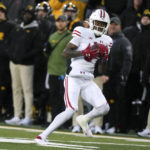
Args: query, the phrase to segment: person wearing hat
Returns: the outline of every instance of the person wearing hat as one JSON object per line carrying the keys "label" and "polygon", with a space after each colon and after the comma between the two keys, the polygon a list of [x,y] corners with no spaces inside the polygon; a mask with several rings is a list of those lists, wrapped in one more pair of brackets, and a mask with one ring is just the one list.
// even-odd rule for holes
{"label": "person wearing hat", "polygon": [[[142,76],[140,76],[142,80],[143,89],[147,89],[147,91],[145,99],[144,99],[147,104],[144,109],[147,110],[144,117],[143,116],[141,122],[144,126],[146,128],[136,134],[140,135],[138,136],[146,137],[150,137],[150,112],[149,110],[150,106],[150,102],[149,98],[150,94],[150,90],[149,86],[150,84],[149,80],[150,76],[149,69],[150,61],[150,45],[149,41],[150,33],[150,10],[146,9],[143,13],[141,20],[141,30],[135,38],[133,47],[135,52],[134,52],[136,57],[135,58],[134,63],[138,69],[139,73],[142,72]],[[146,127],[145,126],[145,122],[147,122]],[[148,117],[146,117],[147,115],[148,113]]]}
{"label": "person wearing hat", "polygon": [[[35,19],[34,9],[30,6],[29,6],[24,10],[23,20],[20,25],[21,26],[14,28],[9,37],[9,49],[8,53],[10,58],[10,69],[12,82],[13,102],[14,112],[14,116],[13,118],[9,120],[5,120],[6,125],[7,124],[16,125],[28,125],[31,123],[32,119],[33,96],[33,81],[34,65],[36,58],[38,54],[42,49],[40,32],[38,28],[38,24],[36,20]],[[24,99],[25,105],[25,112],[23,117],[22,113],[23,99]]]}
{"label": "person wearing hat", "polygon": [[20,23],[20,21],[22,14],[21,12],[26,8],[27,8],[28,5],[30,5],[34,6],[35,4],[35,0],[0,0],[3,4],[5,4],[6,7],[10,9],[7,10],[7,16],[10,22],[16,23]]}
{"label": "person wearing hat", "polygon": [[[12,113],[12,107],[11,90],[11,81],[9,67],[9,58],[7,54],[8,38],[11,32],[14,27],[14,25],[8,21],[7,16],[7,10],[6,6],[2,3],[0,3],[0,111],[2,107],[5,108],[6,112],[6,116],[8,112]],[[0,119],[1,117],[1,111],[0,112]],[[6,106],[7,104],[7,108]]]}
{"label": "person wearing hat", "polygon": [[130,42],[124,35],[121,30],[121,22],[119,18],[120,17],[115,16],[111,18],[110,23],[108,30],[108,34],[113,40],[113,44],[110,52],[109,59],[107,67],[106,76],[106,78],[109,78],[108,82],[105,83],[104,88],[104,93],[110,105],[110,111],[108,115],[107,116],[110,127],[106,132],[111,134],[115,132],[126,132],[126,124],[127,126],[126,118],[126,114],[124,110],[127,109],[126,106],[127,101],[125,101],[124,92],[128,76],[131,68],[132,62],[132,46]]}
{"label": "person wearing hat", "polygon": [[67,3],[69,4],[64,5],[63,12],[63,14],[67,16],[68,20],[68,29],[71,31],[73,31],[74,28],[78,26],[83,26],[79,18],[77,17],[78,11],[77,7],[72,3]]}
{"label": "person wearing hat", "polygon": [[[36,95],[34,95],[37,100],[36,111],[39,112],[43,112],[38,114],[35,120],[36,121],[41,123],[41,118],[43,122],[44,124],[46,120],[46,117],[45,112],[46,114],[45,108],[48,108],[44,105],[46,105],[48,97],[48,90],[45,89],[45,78],[47,71],[47,61],[48,61],[43,52],[44,51],[41,51],[36,60],[37,60],[35,64],[34,85],[35,88],[34,93]],[[38,23],[40,32],[41,32],[41,40],[43,48],[44,50],[44,48],[47,44],[49,36],[56,31],[55,19],[53,15],[51,13],[52,10],[51,9],[48,2],[44,1],[43,1],[39,3],[38,3],[35,8],[36,19]]]}
{"label": "person wearing hat", "polygon": [[64,99],[63,101],[64,93],[64,87],[63,83],[64,79],[64,76],[67,70],[67,66],[66,59],[62,56],[62,52],[63,52],[66,46],[72,37],[70,32],[67,28],[68,21],[66,16],[64,15],[60,15],[56,20],[56,28],[57,28],[56,32],[55,32],[49,36],[48,43],[49,41],[49,46],[47,47],[51,52],[48,58],[47,73],[48,73],[47,84],[47,88],[49,88],[49,105],[51,106],[52,120],[56,117],[55,116],[63,110],[64,110]]}

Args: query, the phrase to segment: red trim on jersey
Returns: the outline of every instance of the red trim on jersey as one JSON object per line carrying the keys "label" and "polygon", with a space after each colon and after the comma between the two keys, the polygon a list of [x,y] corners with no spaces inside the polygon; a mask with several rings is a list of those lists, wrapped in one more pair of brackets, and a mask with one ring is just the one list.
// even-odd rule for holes
{"label": "red trim on jersey", "polygon": [[74,107],[73,108],[70,102],[68,94],[68,77],[66,77],[66,89],[65,89],[67,92],[66,93],[67,97],[67,101],[69,105],[70,108],[74,110],[75,110]]}
{"label": "red trim on jersey", "polygon": [[[68,107],[67,100],[67,95],[66,97],[67,93],[67,90],[65,90],[65,93],[64,98],[66,109]],[[66,84],[66,78],[65,81],[65,89],[67,89]]]}
{"label": "red trim on jersey", "polygon": [[77,30],[72,31],[75,32],[76,32],[81,34],[82,33]]}
{"label": "red trim on jersey", "polygon": [[74,33],[71,34],[75,34],[80,37],[81,37],[81,35],[77,33],[72,32]]}

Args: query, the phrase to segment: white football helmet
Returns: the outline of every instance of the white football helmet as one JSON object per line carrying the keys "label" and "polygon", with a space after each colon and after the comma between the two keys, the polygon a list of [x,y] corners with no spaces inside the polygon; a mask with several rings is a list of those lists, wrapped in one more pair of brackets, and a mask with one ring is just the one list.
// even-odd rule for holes
{"label": "white football helmet", "polygon": [[89,19],[89,25],[91,30],[93,30],[96,36],[101,36],[102,34],[106,34],[108,29],[108,27],[110,23],[110,18],[108,14],[105,10],[101,9],[98,9],[94,11],[91,15]]}

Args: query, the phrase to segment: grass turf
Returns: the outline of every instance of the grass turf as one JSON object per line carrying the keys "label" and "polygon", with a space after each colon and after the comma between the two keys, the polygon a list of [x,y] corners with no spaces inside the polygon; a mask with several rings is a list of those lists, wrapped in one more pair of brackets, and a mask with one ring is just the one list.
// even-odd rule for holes
{"label": "grass turf", "polygon": [[137,137],[136,135],[119,135],[112,136],[106,135],[102,135],[91,137],[93,138],[84,137],[83,134],[73,134],[70,132],[59,131],[55,132],[51,135],[50,135],[48,139],[49,143],[47,146],[39,146],[34,143],[34,139],[41,131],[41,130],[32,127],[32,129],[28,128],[16,127],[7,126],[3,125],[4,126],[0,126],[0,150],[68,150],[76,149],[89,150],[150,150],[150,139]]}

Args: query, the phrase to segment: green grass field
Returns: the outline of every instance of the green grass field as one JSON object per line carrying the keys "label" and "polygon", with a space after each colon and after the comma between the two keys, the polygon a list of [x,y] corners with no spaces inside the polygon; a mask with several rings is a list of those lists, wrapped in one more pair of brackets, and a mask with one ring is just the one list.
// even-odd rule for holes
{"label": "green grass field", "polygon": [[70,132],[59,131],[55,131],[52,135],[49,136],[48,141],[49,141],[48,145],[44,146],[39,146],[35,144],[34,139],[42,130],[36,127],[29,128],[21,127],[16,127],[1,125],[0,128],[0,150],[150,150],[150,139],[137,137],[136,135],[128,135],[130,134],[124,135],[116,135],[112,136],[108,135],[95,135],[92,138],[84,137],[82,133],[74,134]]}

